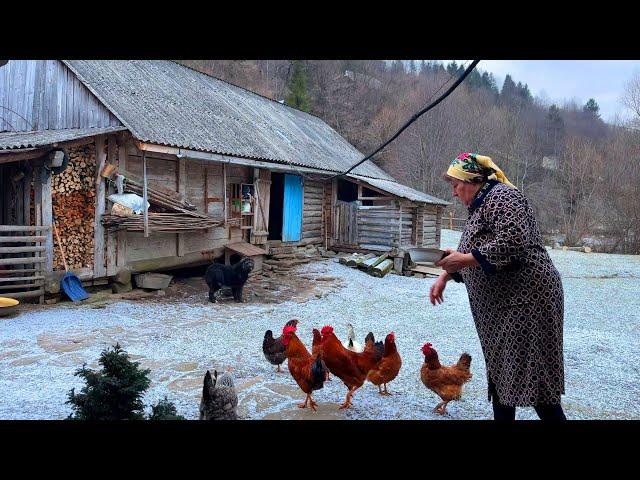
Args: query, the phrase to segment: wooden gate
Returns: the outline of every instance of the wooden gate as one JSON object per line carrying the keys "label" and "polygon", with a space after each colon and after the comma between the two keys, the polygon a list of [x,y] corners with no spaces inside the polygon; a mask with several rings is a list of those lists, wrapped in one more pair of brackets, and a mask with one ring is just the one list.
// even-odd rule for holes
{"label": "wooden gate", "polygon": [[337,201],[336,204],[334,224],[334,239],[336,244],[343,245],[353,246],[358,244],[358,204],[355,202],[349,202]]}

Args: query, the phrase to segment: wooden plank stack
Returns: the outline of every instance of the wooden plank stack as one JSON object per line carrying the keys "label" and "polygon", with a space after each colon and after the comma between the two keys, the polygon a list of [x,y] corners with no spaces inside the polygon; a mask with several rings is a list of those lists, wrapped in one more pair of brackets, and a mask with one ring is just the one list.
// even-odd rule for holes
{"label": "wooden plank stack", "polygon": [[[96,161],[95,148],[93,144],[69,149],[69,162],[64,172],[52,176],[52,198],[54,216],[69,269],[86,268],[93,268],[94,232],[95,204],[95,177]],[[54,237],[53,262],[55,270],[64,269],[60,248]]]}
{"label": "wooden plank stack", "polygon": [[[149,231],[162,232],[180,232],[195,231],[224,226],[224,219],[213,218],[197,211],[195,206],[186,201],[183,194],[151,182],[147,182],[147,198],[152,210],[148,211],[148,223]],[[142,215],[125,215],[103,214],[101,218],[102,224],[107,228],[113,230],[144,231],[144,220]],[[114,179],[119,174],[125,177],[124,191],[142,195],[145,182],[138,176],[107,163],[101,174],[104,178]]]}

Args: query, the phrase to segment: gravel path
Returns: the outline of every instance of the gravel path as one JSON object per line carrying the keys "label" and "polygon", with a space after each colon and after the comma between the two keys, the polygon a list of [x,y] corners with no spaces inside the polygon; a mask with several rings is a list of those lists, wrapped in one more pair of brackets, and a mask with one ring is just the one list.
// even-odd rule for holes
{"label": "gravel path", "polygon": [[[244,418],[453,419],[491,419],[491,409],[486,397],[486,378],[482,356],[464,285],[449,283],[443,305],[435,307],[428,302],[428,291],[433,280],[389,275],[381,280],[328,260],[299,267],[299,272],[309,275],[340,277],[344,286],[319,298],[275,304],[207,304],[205,288],[199,296],[175,303],[117,301],[98,308],[68,304],[34,308],[14,318],[0,321],[0,419],[60,419],[72,412],[65,403],[68,390],[83,387],[73,373],[84,362],[95,369],[100,352],[117,341],[143,366],[151,369],[151,386],[144,399],[148,405],[167,395],[183,416],[196,419],[205,369],[231,369],[236,379],[240,401],[239,412]],[[554,251],[550,254],[563,277],[566,299],[565,334],[566,395],[562,398],[569,419],[640,419],[640,368],[637,364],[640,341],[640,256]],[[388,386],[392,397],[380,397],[374,385],[367,384],[355,394],[353,407],[346,412],[336,410],[347,389],[335,378],[313,396],[321,404],[317,414],[295,408],[304,396],[288,373],[277,375],[260,350],[265,329],[279,331],[290,318],[300,318],[299,335],[310,346],[312,328],[332,324],[340,338],[345,339],[347,322],[353,323],[357,337],[362,339],[370,329],[380,340],[393,329],[404,364],[398,378]],[[419,382],[419,370],[423,360],[419,347],[428,340],[436,347],[444,364],[456,361],[462,351],[471,353],[473,378],[465,387],[462,400],[448,404],[449,415],[443,418],[431,412],[439,400]],[[443,230],[443,246],[456,246],[460,233]],[[532,409],[518,409],[518,419],[536,418]]]}

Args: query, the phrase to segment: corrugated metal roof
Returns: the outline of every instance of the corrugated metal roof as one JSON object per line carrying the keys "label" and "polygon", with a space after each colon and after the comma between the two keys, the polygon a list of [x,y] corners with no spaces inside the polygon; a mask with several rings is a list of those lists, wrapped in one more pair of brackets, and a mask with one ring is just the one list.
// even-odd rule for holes
{"label": "corrugated metal roof", "polygon": [[68,141],[96,135],[116,132],[126,130],[126,127],[118,126],[113,127],[74,129],[51,130],[24,132],[0,132],[0,150],[9,150],[38,147],[52,144],[58,142]]}
{"label": "corrugated metal roof", "polygon": [[[64,62],[106,107],[141,141],[183,148],[285,163],[334,171],[343,171],[364,157],[361,153],[321,119],[170,61],[158,60],[72,60]],[[388,174],[371,162],[366,162],[353,171],[361,175],[392,179]]]}
{"label": "corrugated metal roof", "polygon": [[363,177],[359,175],[354,175],[348,174],[348,176],[364,181],[375,187],[393,194],[402,198],[405,198],[414,201],[424,202],[446,206],[446,205],[450,205],[450,202],[445,201],[416,190],[397,182],[393,181]]}
{"label": "corrugated metal roof", "polygon": [[[141,141],[189,149],[340,172],[362,159],[364,155],[333,129],[319,118],[171,61],[159,60],[71,60],[64,62],[99,100]],[[375,164],[369,161],[353,170],[353,175],[395,195],[412,200],[445,205],[449,203],[400,184]]]}

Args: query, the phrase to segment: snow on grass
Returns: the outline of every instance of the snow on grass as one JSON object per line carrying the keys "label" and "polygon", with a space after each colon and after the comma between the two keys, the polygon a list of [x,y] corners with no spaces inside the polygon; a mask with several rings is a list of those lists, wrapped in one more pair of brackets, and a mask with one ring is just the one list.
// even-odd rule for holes
{"label": "snow on grass", "polygon": [[[369,382],[356,392],[351,410],[337,412],[337,405],[343,401],[347,388],[335,377],[313,396],[335,418],[362,419],[444,419],[431,411],[440,400],[420,383],[419,373],[423,358],[419,347],[428,340],[438,350],[442,363],[454,363],[464,350],[471,354],[473,378],[464,388],[462,401],[449,403],[447,419],[486,419],[492,416],[486,393],[485,367],[464,284],[448,283],[444,304],[434,307],[429,303],[428,292],[433,280],[388,275],[380,280],[329,260],[300,267],[300,271],[341,277],[344,286],[336,292],[301,303],[290,301],[279,304],[208,304],[204,289],[200,301],[186,303],[114,302],[103,308],[68,304],[32,310],[0,323],[0,419],[56,419],[68,416],[67,391],[83,385],[72,373],[85,362],[93,369],[102,350],[118,341],[144,368],[150,368],[152,384],[144,399],[148,406],[166,395],[186,418],[197,419],[202,380],[206,369],[232,369],[239,393],[241,415],[251,419],[298,414],[295,418],[314,418],[310,411],[298,411],[294,406],[305,398],[283,364],[286,374],[276,374],[261,352],[262,337],[268,328],[278,333],[289,318],[300,318],[299,335],[310,349],[312,328],[332,324],[339,338],[346,338],[346,322],[351,322],[360,341],[371,330],[380,341],[393,329],[404,364],[397,379],[388,385],[393,397],[381,397]],[[566,395],[562,398],[569,419],[639,419],[640,369],[636,364],[640,339],[640,305],[637,294],[640,284],[640,257],[550,250],[550,255],[563,277],[565,292],[565,345]],[[456,248],[460,233],[443,229],[442,246]],[[536,419],[533,409],[518,409],[517,418]]]}

